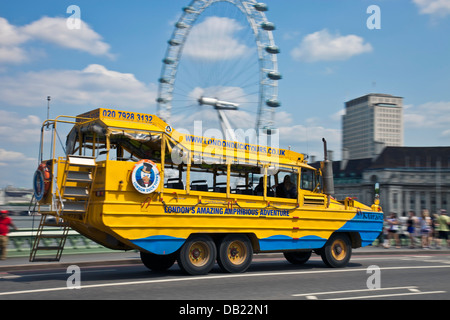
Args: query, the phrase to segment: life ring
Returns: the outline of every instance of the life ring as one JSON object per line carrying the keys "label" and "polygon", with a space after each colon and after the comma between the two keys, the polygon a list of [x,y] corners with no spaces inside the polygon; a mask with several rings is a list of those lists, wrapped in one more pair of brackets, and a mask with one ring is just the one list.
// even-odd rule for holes
{"label": "life ring", "polygon": [[49,167],[50,166],[43,162],[38,167],[35,173],[33,181],[33,186],[36,199],[39,201],[47,194],[50,188],[51,180],[51,172]]}

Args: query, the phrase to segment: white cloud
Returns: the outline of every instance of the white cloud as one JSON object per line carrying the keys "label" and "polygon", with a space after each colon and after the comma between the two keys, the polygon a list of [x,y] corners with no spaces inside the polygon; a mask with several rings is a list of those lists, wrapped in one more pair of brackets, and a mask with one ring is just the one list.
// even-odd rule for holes
{"label": "white cloud", "polygon": [[330,34],[327,29],[325,29],[305,36],[300,44],[291,51],[291,55],[295,60],[309,62],[325,61],[344,60],[351,58],[353,56],[365,53],[371,52],[373,49],[369,43],[365,43],[363,38],[355,35],[342,36],[338,34]]}
{"label": "white cloud", "polygon": [[43,17],[43,18],[21,28],[20,28],[23,33],[33,39],[55,44],[61,47],[78,50],[89,53],[93,55],[113,57],[109,52],[110,48],[108,44],[102,41],[102,37],[91,28],[88,24],[81,20],[81,25],[79,29],[69,29],[67,26],[67,18],[61,18]]}
{"label": "white cloud", "polygon": [[0,17],[0,63],[10,63],[15,64],[22,63],[28,60],[26,52],[22,48],[18,47],[29,39],[29,37],[21,32],[18,28],[12,25],[4,18]]}
{"label": "white cloud", "polygon": [[450,102],[429,102],[416,107],[408,106],[404,111],[404,121],[406,127],[416,128],[420,128],[447,129],[450,122]]}
{"label": "white cloud", "polygon": [[276,123],[279,128],[280,134],[280,141],[283,145],[283,147],[291,146],[294,151],[310,155],[323,156],[323,147],[322,138],[327,139],[328,149],[335,151],[335,160],[340,155],[341,135],[341,129],[327,128],[324,124],[324,119],[315,118],[305,119],[306,124],[293,124],[293,120],[291,120],[296,118],[291,114],[286,112],[279,112],[276,116]]}
{"label": "white cloud", "polygon": [[39,133],[41,125],[41,120],[37,116],[31,115],[21,115],[15,112],[9,112],[4,110],[0,110],[0,141],[3,141],[3,146],[7,143],[12,144],[22,143],[35,142],[39,141]]}
{"label": "white cloud", "polygon": [[243,28],[238,22],[233,19],[222,17],[217,17],[213,16],[207,18],[202,22],[192,28],[182,54],[193,58],[204,59],[211,61],[226,60],[235,59],[241,57],[249,52],[251,49],[234,38],[234,35]]}
{"label": "white cloud", "polygon": [[36,159],[31,158],[20,152],[5,150],[7,149],[0,148],[0,166],[3,167],[17,166],[21,164],[27,167],[32,161],[36,161]]}
{"label": "white cloud", "polygon": [[12,76],[0,78],[0,101],[13,106],[33,107],[42,106],[44,98],[49,95],[59,104],[105,107],[105,106],[142,108],[155,105],[156,93],[157,89],[155,85],[148,85],[137,80],[133,74],[116,72],[109,70],[102,65],[92,64],[82,70],[47,70],[36,72],[27,72]]}
{"label": "white cloud", "polygon": [[97,33],[85,22],[81,21],[81,28],[72,30],[67,27],[66,18],[58,18],[44,17],[27,25],[20,27],[12,25],[4,18],[0,17],[0,64],[18,64],[30,61],[35,51],[23,49],[24,44],[37,41],[54,44],[60,47],[77,50],[98,56],[105,56],[113,59],[113,55],[110,52],[110,46],[104,42],[101,36]]}
{"label": "white cloud", "polygon": [[427,14],[436,16],[440,16],[442,17],[447,15],[450,14],[450,0],[413,0],[413,2],[418,6],[420,14]]}

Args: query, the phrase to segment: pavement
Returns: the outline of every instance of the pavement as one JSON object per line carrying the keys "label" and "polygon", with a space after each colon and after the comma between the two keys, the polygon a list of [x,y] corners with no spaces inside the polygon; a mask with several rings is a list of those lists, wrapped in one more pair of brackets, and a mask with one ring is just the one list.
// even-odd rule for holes
{"label": "pavement", "polygon": [[[131,251],[126,252],[120,251],[114,251],[106,253],[67,254],[63,253],[60,262],[29,262],[28,257],[12,257],[5,260],[0,260],[0,273],[5,272],[44,269],[53,269],[66,268],[71,265],[76,265],[80,267],[107,265],[127,265],[142,264],[139,252]],[[428,254],[450,254],[450,248],[432,249],[423,249],[419,248],[411,249],[407,247],[395,248],[395,246],[388,249],[382,247],[372,246],[361,248],[353,249],[353,256],[358,255],[387,255]],[[259,257],[272,258],[283,258],[282,254],[278,253],[269,254],[265,253],[255,255],[255,260]]]}

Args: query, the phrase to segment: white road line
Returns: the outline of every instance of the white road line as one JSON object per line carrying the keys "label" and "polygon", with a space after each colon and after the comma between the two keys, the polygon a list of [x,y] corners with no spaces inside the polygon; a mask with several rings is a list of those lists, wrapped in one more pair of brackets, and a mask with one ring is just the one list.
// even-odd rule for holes
{"label": "white road line", "polygon": [[342,298],[328,299],[329,300],[351,300],[366,299],[370,299],[388,297],[403,296],[420,295],[433,294],[437,294],[446,293],[446,291],[433,291],[429,292],[411,292],[407,293],[391,294],[378,295],[366,296],[359,296]]}
{"label": "white road line", "polygon": [[[114,283],[107,283],[81,286],[81,289],[86,289],[108,287],[140,285],[159,283],[179,282],[188,281],[195,281],[204,280],[202,281],[236,278],[263,277],[274,276],[304,275],[311,274],[337,273],[352,272],[366,272],[368,268],[358,268],[354,269],[349,268],[345,269],[333,269],[309,271],[304,271],[265,273],[251,273],[237,274],[213,276],[201,276],[173,278],[167,279],[149,280]],[[0,292],[0,296],[7,295],[11,295],[46,292],[70,290],[74,290],[73,288],[61,287],[52,288],[36,289],[18,291],[4,292]],[[450,265],[439,265],[435,266],[419,266],[397,267],[389,267],[381,268],[381,270],[427,269],[434,268],[450,268]]]}
{"label": "white road line", "polygon": [[[36,277],[60,275],[68,275],[68,273],[64,272],[57,272],[53,273],[45,273],[25,274],[20,274],[16,275],[9,273],[5,275],[0,275],[0,279],[15,279],[25,277]],[[113,272],[117,270],[113,269],[106,269],[104,270],[84,270],[83,269],[82,274],[91,273],[96,273]]]}
{"label": "white road line", "polygon": [[410,289],[414,289],[418,287],[414,286],[407,286],[405,287],[392,287],[388,288],[370,289],[367,288],[363,289],[347,290],[339,291],[319,292],[314,293],[296,294],[291,295],[294,296],[298,296],[296,297],[305,296],[312,296],[323,295],[340,294],[347,293],[364,292],[368,291],[370,292],[384,290],[397,290]]}

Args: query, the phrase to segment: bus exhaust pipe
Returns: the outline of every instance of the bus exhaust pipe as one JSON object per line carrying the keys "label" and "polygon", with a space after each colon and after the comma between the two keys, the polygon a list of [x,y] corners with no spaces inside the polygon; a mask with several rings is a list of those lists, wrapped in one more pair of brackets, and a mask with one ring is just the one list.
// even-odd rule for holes
{"label": "bus exhaust pipe", "polygon": [[326,142],[325,138],[322,139],[324,146],[324,160],[321,164],[321,168],[323,180],[323,193],[327,195],[328,200],[327,203],[327,208],[329,205],[331,196],[335,194],[334,186],[333,171],[333,164],[331,160],[328,160],[327,142]]}

